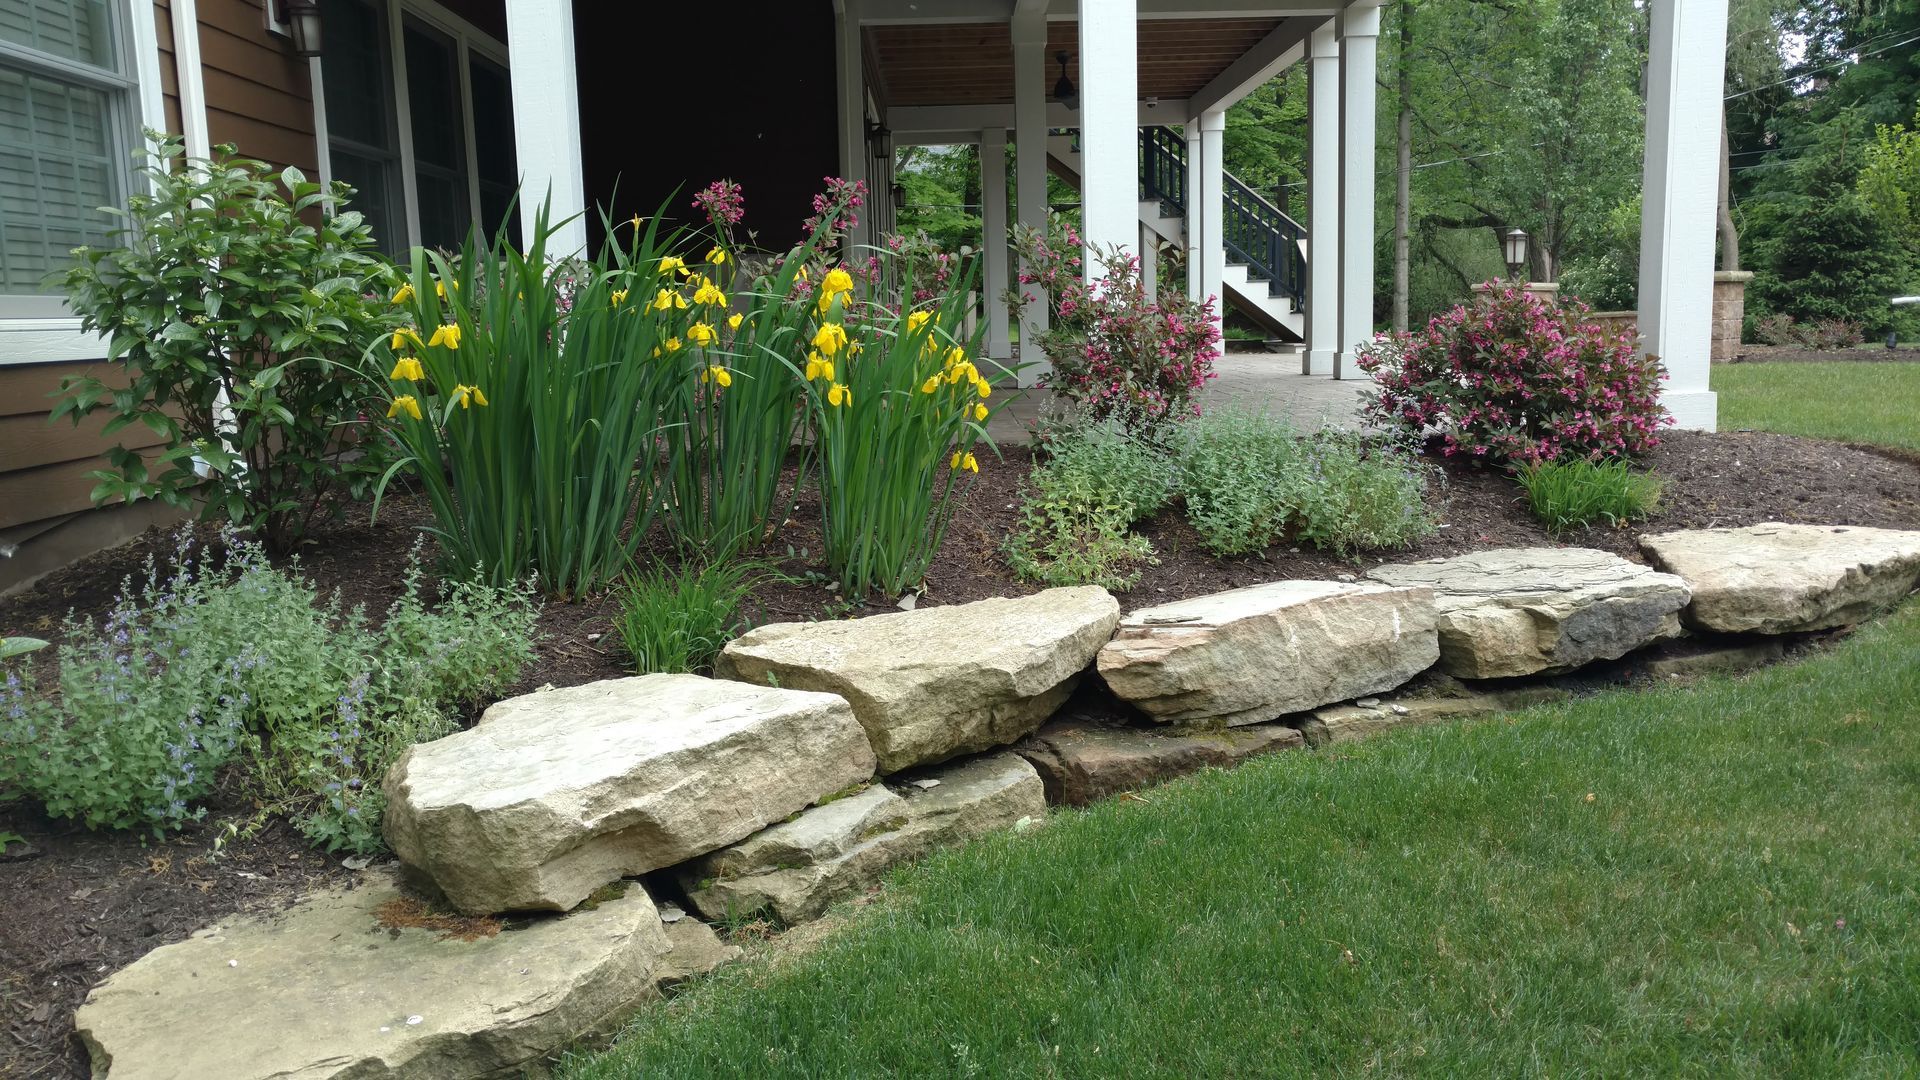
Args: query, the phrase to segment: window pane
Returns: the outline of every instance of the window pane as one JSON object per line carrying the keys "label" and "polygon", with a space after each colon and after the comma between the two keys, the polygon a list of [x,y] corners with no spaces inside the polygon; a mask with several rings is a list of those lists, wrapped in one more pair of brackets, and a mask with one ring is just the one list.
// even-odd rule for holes
{"label": "window pane", "polygon": [[118,203],[117,178],[121,156],[112,144],[108,95],[99,91],[0,69],[0,294],[59,292],[45,283],[46,276],[68,264],[72,247],[104,244],[114,221],[97,208]]}
{"label": "window pane", "polygon": [[389,62],[385,52],[378,10],[358,0],[323,0],[323,65],[327,118],[330,136],[351,140],[368,148],[394,150],[387,78]]}
{"label": "window pane", "polygon": [[336,144],[330,147],[330,161],[333,179],[346,183],[355,189],[348,208],[362,213],[374,231],[374,237],[384,251],[398,253],[406,248],[406,234],[400,215],[396,185],[391,182],[392,171],[389,162],[349,151]]}
{"label": "window pane", "polygon": [[464,140],[464,119],[454,41],[408,19],[404,33],[407,83],[422,245],[430,247],[457,247],[466,239],[471,219],[470,191]]}
{"label": "window pane", "polygon": [[0,39],[111,70],[116,70],[108,0],[0,0]]}
{"label": "window pane", "polygon": [[471,53],[469,62],[483,227],[491,232],[504,225],[517,237],[518,211],[509,217],[508,212],[518,181],[515,153],[510,80],[505,70]]}

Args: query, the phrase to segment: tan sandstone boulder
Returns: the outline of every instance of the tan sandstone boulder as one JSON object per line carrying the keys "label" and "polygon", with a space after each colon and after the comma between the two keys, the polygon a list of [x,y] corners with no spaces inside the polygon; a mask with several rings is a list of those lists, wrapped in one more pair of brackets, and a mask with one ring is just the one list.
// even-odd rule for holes
{"label": "tan sandstone boulder", "polygon": [[736,845],[688,864],[679,872],[692,904],[704,915],[715,920],[766,911],[788,925],[819,917],[835,902],[858,895],[876,885],[891,867],[1028,818],[1038,819],[1046,811],[1042,782],[1032,766],[1014,753],[995,753],[941,766],[893,788],[879,783],[865,791],[810,810]]}
{"label": "tan sandstone boulder", "polygon": [[396,885],[393,875],[374,870],[360,887],[317,895],[275,915],[233,919],[151,952],[93,990],[74,1021],[101,1080],[260,1080],[271,1077],[516,1077],[582,1036],[608,1032],[666,979],[709,967],[732,954],[702,925],[664,928],[652,901],[638,884],[569,915],[538,918],[521,928],[486,927],[459,932],[409,925],[423,908]]}
{"label": "tan sandstone boulder", "polygon": [[1162,722],[1216,721],[1230,725],[1256,724],[1332,702],[1395,688],[1433,664],[1438,657],[1433,590],[1321,581],[1280,581],[1138,610],[1124,618],[1114,639],[1099,651],[1096,667],[1113,693]]}
{"label": "tan sandstone boulder", "polygon": [[845,697],[868,734],[882,774],[1009,744],[1030,732],[1058,708],[1119,621],[1118,603],[1101,587],[1076,587],[836,622],[770,624],[753,630],[727,645],[715,666],[718,675],[748,683],[831,693]]}
{"label": "tan sandstone boulder", "polygon": [[1726,632],[1791,633],[1856,624],[1894,604],[1920,586],[1920,532],[1859,527],[1766,523],[1743,528],[1689,530],[1642,537],[1641,548],[1657,566],[1686,580],[1693,598],[1684,615],[1689,624],[1702,629]]}
{"label": "tan sandstone boulder", "polygon": [[462,911],[568,910],[605,882],[671,865],[724,846],[871,776],[875,757],[847,702],[830,695],[662,673],[600,682],[508,699],[489,708],[476,728],[411,748],[388,772],[384,836],[401,859],[424,874]]}
{"label": "tan sandstone boulder", "polygon": [[1578,548],[1508,548],[1480,551],[1454,557],[1380,566],[1365,576],[1392,585],[1430,587],[1437,607],[1441,668],[1461,678],[1499,678],[1570,670],[1596,660],[1614,659],[1653,642],[1680,634],[1679,612],[1691,595],[1684,580],[1597,550]]}

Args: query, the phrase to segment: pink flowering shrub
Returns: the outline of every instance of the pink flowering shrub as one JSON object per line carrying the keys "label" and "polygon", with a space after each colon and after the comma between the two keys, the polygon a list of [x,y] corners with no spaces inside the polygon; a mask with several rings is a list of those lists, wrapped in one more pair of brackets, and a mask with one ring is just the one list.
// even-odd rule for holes
{"label": "pink flowering shrub", "polygon": [[1015,237],[1023,268],[1010,302],[1016,306],[1032,298],[1032,285],[1046,291],[1051,316],[1049,328],[1039,339],[1053,370],[1043,383],[1073,401],[1090,421],[1116,416],[1131,425],[1152,426],[1164,420],[1198,412],[1191,398],[1214,374],[1212,367],[1219,354],[1219,335],[1214,314],[1215,298],[1198,303],[1177,292],[1148,297],[1137,258],[1116,247],[1098,256],[1103,274],[1090,285],[1082,282],[1084,244],[1076,229],[1056,220],[1051,230],[1019,229]]}
{"label": "pink flowering shrub", "polygon": [[1528,463],[1576,458],[1600,459],[1637,455],[1657,445],[1659,428],[1673,421],[1657,398],[1664,371],[1655,356],[1638,354],[1633,331],[1615,331],[1582,320],[1586,305],[1552,306],[1525,292],[1497,285],[1471,302],[1432,319],[1423,331],[1378,340],[1360,349],[1356,364],[1379,384],[1365,408],[1369,421],[1421,431],[1437,428],[1446,455],[1465,454],[1501,462]]}

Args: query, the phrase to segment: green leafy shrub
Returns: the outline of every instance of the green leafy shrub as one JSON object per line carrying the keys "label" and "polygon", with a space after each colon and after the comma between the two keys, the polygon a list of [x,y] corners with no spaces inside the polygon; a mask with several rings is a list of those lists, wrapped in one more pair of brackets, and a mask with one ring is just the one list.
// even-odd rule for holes
{"label": "green leafy shrub", "polygon": [[1183,425],[1175,443],[1181,488],[1189,521],[1212,551],[1222,555],[1246,554],[1270,546],[1284,535],[1293,507],[1289,496],[1299,488],[1304,467],[1300,442],[1285,421],[1247,411],[1225,409],[1209,412]]}
{"label": "green leafy shrub", "polygon": [[1146,537],[1129,533],[1130,509],[1109,487],[1097,483],[1086,471],[1042,465],[1031,472],[1023,498],[1020,522],[1004,543],[1009,564],[1021,579],[1050,586],[1097,585],[1116,591],[1126,591],[1138,583],[1143,567],[1155,561],[1152,544]]}
{"label": "green leafy shrub", "polygon": [[158,456],[119,446],[107,453],[112,469],[94,473],[93,500],[153,498],[183,508],[203,499],[202,511],[255,533],[276,551],[289,551],[315,522],[364,492],[384,467],[376,446],[358,442],[353,431],[373,401],[364,382],[347,376],[366,344],[391,323],[382,298],[391,274],[362,215],[344,209],[344,186],[325,191],[292,167],[277,173],[261,162],[230,158],[232,146],[222,146],[219,160],[183,159],[180,141],[155,137],[151,163],[141,170],[152,193],[131,196],[115,248],[79,249],[63,283],[85,329],[108,337],[107,360],[119,370],[111,379],[88,375],[64,380],[53,418],[105,415],[107,436],[137,425],[162,438]]}
{"label": "green leafy shrub", "polygon": [[1634,469],[1629,462],[1619,459],[1595,462],[1581,458],[1563,461],[1539,463],[1517,469],[1515,476],[1525,491],[1529,509],[1555,536],[1600,522],[1617,526],[1648,517],[1657,509],[1662,483],[1655,474]]}
{"label": "green leafy shrub", "polygon": [[1430,533],[1436,524],[1425,506],[1426,472],[1414,455],[1390,443],[1332,430],[1298,437],[1284,420],[1254,412],[1219,410],[1185,424],[1178,440],[1179,481],[1189,520],[1209,548],[1222,556],[1263,550],[1287,536],[1350,557],[1362,551],[1407,547]]}
{"label": "green leafy shrub", "polygon": [[637,673],[680,673],[707,670],[724,645],[742,628],[741,607],[748,594],[769,575],[760,564],[718,563],[691,568],[672,569],[662,565],[631,571],[623,584],[617,630]]}
{"label": "green leafy shrub", "polygon": [[1425,469],[1407,452],[1390,444],[1348,433],[1325,431],[1309,439],[1304,455],[1304,468],[1293,473],[1301,485],[1291,507],[1296,539],[1350,558],[1362,551],[1409,547],[1432,532],[1436,523],[1425,504]]}
{"label": "green leafy shrub", "polygon": [[198,553],[185,532],[165,576],[150,562],[143,582],[128,581],[103,625],[69,622],[59,649],[59,694],[42,696],[20,672],[8,671],[0,714],[0,784],[35,798],[52,816],[74,818],[93,828],[147,828],[160,835],[198,818],[222,764],[244,762],[241,789],[294,819],[306,836],[331,850],[371,851],[379,848],[380,778],[406,746],[453,730],[453,708],[503,691],[530,664],[535,612],[522,591],[467,584],[452,585],[431,611],[422,601],[417,571],[410,571],[404,594],[377,629],[361,613],[322,603],[310,582],[268,564],[262,546],[229,536],[224,560]]}
{"label": "green leafy shrub", "polygon": [[1106,421],[1078,427],[1049,441],[1048,470],[1053,474],[1078,476],[1124,510],[1130,524],[1152,517],[1172,499],[1178,484],[1172,455],[1162,446],[1130,430],[1122,422]]}

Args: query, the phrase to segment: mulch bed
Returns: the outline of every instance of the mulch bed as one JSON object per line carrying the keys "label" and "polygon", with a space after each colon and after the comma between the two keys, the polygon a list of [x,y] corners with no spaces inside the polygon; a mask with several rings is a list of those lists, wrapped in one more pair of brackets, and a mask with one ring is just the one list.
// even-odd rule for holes
{"label": "mulch bed", "polygon": [[[226,838],[219,855],[211,851],[229,827],[253,823],[255,811],[230,799],[212,806],[205,823],[162,843],[132,835],[95,834],[43,819],[29,807],[0,805],[0,831],[25,835],[32,856],[0,867],[0,1075],[26,1078],[87,1076],[84,1054],[71,1036],[71,1015],[90,986],[146,952],[236,912],[280,908],[300,894],[354,877],[337,858],[316,853],[286,825],[269,822],[255,834]],[[1770,520],[1920,529],[1920,463],[1860,448],[1767,433],[1670,433],[1646,462],[1667,481],[1659,516],[1635,529],[1596,529],[1564,540],[1639,560],[1634,538],[1641,531],[1743,525]],[[1445,526],[1413,549],[1351,561],[1283,545],[1260,556],[1214,559],[1176,511],[1144,526],[1161,558],[1122,604],[1135,607],[1284,578],[1335,579],[1386,561],[1448,556],[1482,548],[1554,544],[1517,500],[1518,487],[1498,471],[1435,458],[1434,507]],[[1026,450],[1009,448],[1002,461],[984,460],[982,479],[966,495],[917,603],[946,604],[1038,591],[1013,579],[998,550],[1017,520],[1017,490],[1032,461]],[[376,525],[359,518],[326,529],[300,560],[300,568],[323,589],[377,613],[398,597],[408,554],[427,518],[423,506],[404,498],[388,503]],[[67,611],[98,619],[123,579],[172,550],[171,538],[156,531],[127,546],[94,556],[0,602],[0,630],[55,639]],[[611,627],[617,603],[603,597],[548,605],[541,615],[538,660],[519,688],[569,685],[628,673]],[[763,554],[797,577],[759,588],[748,605],[754,623],[878,613],[896,608],[891,597],[850,605],[821,584],[797,580],[807,566],[787,551],[820,551],[813,504],[805,503]]]}
{"label": "mulch bed", "polygon": [[1880,342],[1870,342],[1858,346],[1839,349],[1817,350],[1796,346],[1777,346],[1754,343],[1743,343],[1734,363],[1816,363],[1839,362],[1877,363],[1890,362],[1920,362],[1920,344],[1903,342],[1890,351]]}

